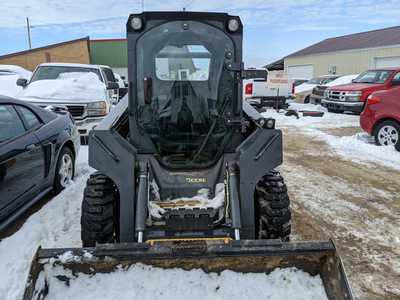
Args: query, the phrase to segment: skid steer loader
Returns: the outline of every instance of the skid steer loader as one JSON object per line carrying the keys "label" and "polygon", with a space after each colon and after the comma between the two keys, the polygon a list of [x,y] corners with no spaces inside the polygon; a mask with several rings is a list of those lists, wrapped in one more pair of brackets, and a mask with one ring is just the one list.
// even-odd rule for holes
{"label": "skid steer loader", "polygon": [[[82,273],[112,272],[119,266],[127,267],[139,263],[164,268],[202,269],[207,272],[220,272],[226,269],[243,272],[270,272],[277,268],[295,267],[311,274],[321,276],[328,299],[352,299],[352,294],[340,259],[332,241],[314,242],[289,242],[291,226],[291,214],[287,189],[281,174],[274,169],[282,163],[282,131],[275,129],[275,119],[265,118],[242,100],[242,80],[264,76],[259,70],[245,70],[242,61],[242,24],[240,18],[221,13],[167,12],[146,12],[131,15],[127,23],[129,96],[116,107],[89,136],[89,164],[98,171],[88,178],[82,205],[81,234],[83,249],[39,249],[32,263],[24,299],[45,298],[52,287],[46,274],[50,266],[61,266],[72,271],[73,276]],[[66,252],[75,259],[64,260]],[[56,278],[69,282],[64,274]]]}

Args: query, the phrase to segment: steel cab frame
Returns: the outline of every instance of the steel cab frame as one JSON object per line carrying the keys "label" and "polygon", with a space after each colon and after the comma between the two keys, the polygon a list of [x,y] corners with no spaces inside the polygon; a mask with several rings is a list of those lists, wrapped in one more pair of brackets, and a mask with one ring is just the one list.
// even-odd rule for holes
{"label": "steel cab frame", "polygon": [[[89,136],[89,164],[112,179],[119,191],[118,215],[119,221],[117,242],[132,242],[168,236],[168,232],[153,232],[146,227],[148,192],[149,181],[155,178],[161,189],[162,196],[168,196],[175,193],[181,196],[188,196],[205,187],[213,189],[217,183],[226,181],[230,204],[229,219],[230,227],[203,232],[174,232],[173,237],[197,236],[201,237],[226,236],[238,239],[255,239],[254,194],[256,183],[266,174],[282,163],[282,131],[275,129],[274,120],[266,120],[242,102],[242,79],[251,77],[244,70],[242,60],[242,23],[238,17],[220,13],[170,12],[146,12],[141,14],[134,14],[129,17],[127,24],[129,96],[127,101],[123,101]],[[149,129],[144,124],[140,109],[140,104],[146,105],[146,97],[158,92],[156,83],[148,83],[146,74],[138,72],[138,68],[155,62],[141,62],[137,53],[141,53],[141,40],[150,32],[164,26],[167,30],[170,23],[178,24],[182,31],[190,32],[190,28],[200,24],[217,31],[228,39],[232,46],[232,54],[225,53],[221,71],[231,74],[231,83],[226,108],[217,110],[221,124],[231,133],[230,138],[221,145],[219,151],[210,156],[206,164],[192,164],[187,161],[177,165],[163,162],[163,155],[157,147]],[[129,133],[122,134],[124,124],[129,124]],[[203,133],[206,137],[210,132],[211,123]],[[211,104],[208,108],[207,113],[215,107]],[[150,75],[158,81],[157,74]],[[178,89],[182,89],[182,83],[178,83]],[[164,76],[169,76],[167,71]]]}

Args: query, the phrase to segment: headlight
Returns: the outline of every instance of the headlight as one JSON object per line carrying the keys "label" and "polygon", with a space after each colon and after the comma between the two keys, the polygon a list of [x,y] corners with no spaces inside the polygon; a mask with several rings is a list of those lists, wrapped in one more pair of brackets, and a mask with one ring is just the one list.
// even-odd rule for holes
{"label": "headlight", "polygon": [[329,98],[329,90],[325,90],[324,93],[324,98]]}
{"label": "headlight", "polygon": [[360,100],[362,93],[361,91],[356,91],[352,92],[348,92],[346,95],[346,101],[353,102],[355,102],[360,101]]}
{"label": "headlight", "polygon": [[100,101],[96,102],[88,103],[87,108],[87,115],[90,116],[103,116],[107,114],[107,105],[105,101]]}

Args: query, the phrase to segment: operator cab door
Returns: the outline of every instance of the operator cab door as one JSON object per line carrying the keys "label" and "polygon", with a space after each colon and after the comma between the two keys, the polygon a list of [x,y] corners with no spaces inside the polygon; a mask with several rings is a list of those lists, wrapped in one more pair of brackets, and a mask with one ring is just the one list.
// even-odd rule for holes
{"label": "operator cab door", "polygon": [[23,205],[25,201],[29,201],[39,189],[44,179],[44,154],[37,138],[34,132],[42,123],[33,112],[22,106],[5,104],[7,105],[0,105],[0,220],[3,219],[19,206]]}

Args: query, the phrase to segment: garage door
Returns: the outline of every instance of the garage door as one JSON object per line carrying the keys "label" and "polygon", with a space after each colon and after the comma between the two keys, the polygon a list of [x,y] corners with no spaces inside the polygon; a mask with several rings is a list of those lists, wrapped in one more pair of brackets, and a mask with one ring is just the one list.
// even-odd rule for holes
{"label": "garage door", "polygon": [[295,66],[288,66],[288,73],[291,78],[298,79],[311,79],[313,76],[313,65],[299,65]]}
{"label": "garage door", "polygon": [[394,57],[387,57],[375,58],[375,68],[379,68],[394,67],[399,67],[400,65],[400,56],[396,56]]}

